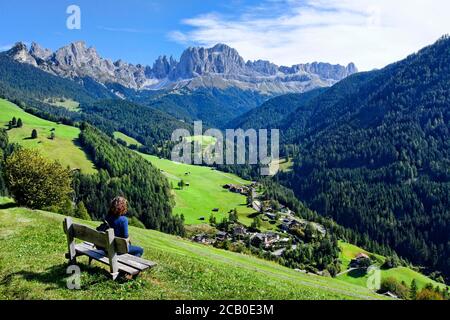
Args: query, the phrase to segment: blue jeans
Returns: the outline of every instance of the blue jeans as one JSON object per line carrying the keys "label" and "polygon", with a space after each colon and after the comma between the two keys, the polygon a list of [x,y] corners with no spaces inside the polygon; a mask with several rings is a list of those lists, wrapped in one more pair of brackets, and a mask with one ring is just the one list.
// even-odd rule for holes
{"label": "blue jeans", "polygon": [[142,257],[143,253],[144,253],[144,249],[140,247],[136,246],[130,245],[128,254],[138,257]]}

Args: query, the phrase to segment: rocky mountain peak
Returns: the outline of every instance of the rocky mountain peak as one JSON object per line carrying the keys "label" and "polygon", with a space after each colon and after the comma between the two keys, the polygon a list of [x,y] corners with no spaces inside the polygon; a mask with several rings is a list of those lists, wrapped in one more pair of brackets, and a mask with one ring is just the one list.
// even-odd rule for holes
{"label": "rocky mountain peak", "polygon": [[28,49],[26,44],[22,42],[17,42],[11,49],[6,52],[6,54],[15,60],[21,63],[26,63],[35,66],[37,65],[35,59],[29,54]]}
{"label": "rocky mountain peak", "polygon": [[30,49],[29,54],[34,57],[42,60],[46,60],[54,53],[50,50],[42,47],[40,45],[34,42],[33,42]]}
{"label": "rocky mountain peak", "polygon": [[348,75],[352,75],[353,74],[358,73],[359,70],[358,69],[354,63],[350,63],[346,68],[347,72]]}
{"label": "rocky mountain peak", "polygon": [[266,75],[276,75],[278,72],[279,67],[277,65],[265,60],[258,60],[256,61],[248,61],[246,65],[248,68],[256,72]]}
{"label": "rocky mountain peak", "polygon": [[23,42],[17,42],[12,48],[7,51],[9,55],[11,55],[15,53],[23,51],[27,51],[28,50],[27,45]]}
{"label": "rocky mountain peak", "polygon": [[173,59],[173,57],[168,58],[164,55],[165,56],[159,56],[157,60],[154,62],[152,70],[154,76],[158,79],[163,79],[167,77],[173,70],[176,66],[177,62]]}
{"label": "rocky mountain peak", "polygon": [[172,80],[183,79],[188,79],[208,74],[225,74],[223,75],[242,73],[245,68],[245,62],[244,60],[235,49],[223,44],[219,44],[211,48],[191,47],[184,51],[177,66],[170,76]]}

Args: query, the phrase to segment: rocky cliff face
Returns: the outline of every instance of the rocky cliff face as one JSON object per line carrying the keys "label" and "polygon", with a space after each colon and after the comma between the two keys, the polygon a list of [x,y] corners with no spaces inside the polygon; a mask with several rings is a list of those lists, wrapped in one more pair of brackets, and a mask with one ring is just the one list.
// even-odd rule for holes
{"label": "rocky cliff face", "polygon": [[50,73],[63,77],[72,78],[90,77],[101,83],[117,83],[129,88],[140,90],[170,89],[184,87],[195,89],[201,87],[215,87],[223,89],[233,87],[258,91],[263,93],[274,94],[297,92],[302,92],[319,87],[330,86],[350,75],[357,72],[357,67],[351,63],[347,67],[325,63],[300,64],[289,67],[284,66],[280,67],[268,61],[259,60],[245,62],[236,50],[220,43],[212,48],[189,48],[182,55],[179,62],[170,57],[162,56],[157,59],[152,66],[133,65],[120,60],[115,62],[101,57],[94,48],[86,46],[84,42],[78,41],[53,52],[33,42],[30,49],[22,43],[17,44],[7,53],[17,61],[30,64]]}
{"label": "rocky cliff face", "polygon": [[210,49],[200,48],[189,48],[182,54],[181,58],[174,71],[169,74],[170,79],[175,81],[195,78],[211,74],[234,75],[242,74],[245,70],[245,62],[236,50],[222,44],[219,44]]}

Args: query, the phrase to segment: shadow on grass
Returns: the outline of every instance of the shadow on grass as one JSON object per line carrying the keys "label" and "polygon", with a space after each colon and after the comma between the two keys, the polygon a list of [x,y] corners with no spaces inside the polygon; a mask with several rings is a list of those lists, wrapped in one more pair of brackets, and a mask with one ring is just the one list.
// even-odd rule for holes
{"label": "shadow on grass", "polygon": [[364,278],[367,274],[366,270],[362,269],[356,269],[349,272],[348,275],[349,276],[353,278]]}
{"label": "shadow on grass", "polygon": [[[62,264],[50,268],[43,272],[20,271],[8,275],[0,281],[0,286],[10,286],[15,278],[21,278],[29,282],[37,282],[45,285],[49,285],[53,286],[45,290],[62,289],[67,289],[67,279],[72,275],[67,273],[68,264]],[[77,265],[81,268],[82,280],[88,280],[86,281],[82,281],[81,286],[81,290],[87,290],[90,286],[110,280],[111,278],[109,274],[106,270],[99,267],[80,264]],[[87,275],[87,279],[84,277]]]}
{"label": "shadow on grass", "polygon": [[248,214],[248,218],[254,219],[255,218],[259,216],[260,215],[262,214],[258,212],[254,213],[253,213],[249,215]]}
{"label": "shadow on grass", "polygon": [[94,164],[95,163],[94,160],[95,160],[93,156],[88,152],[85,149],[79,138],[76,138],[72,140],[72,141],[76,147],[84,153],[89,161],[90,161]]}
{"label": "shadow on grass", "polygon": [[5,210],[14,208],[18,207],[18,205],[14,203],[3,203],[5,204],[0,204],[0,210]]}

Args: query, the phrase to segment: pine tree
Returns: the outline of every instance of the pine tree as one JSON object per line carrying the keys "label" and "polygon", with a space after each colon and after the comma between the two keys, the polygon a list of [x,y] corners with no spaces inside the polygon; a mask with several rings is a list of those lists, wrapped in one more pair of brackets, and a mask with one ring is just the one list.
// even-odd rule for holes
{"label": "pine tree", "polygon": [[417,296],[418,286],[417,288],[417,283],[415,279],[413,279],[411,283],[410,290],[410,299],[412,300],[416,300]]}
{"label": "pine tree", "polygon": [[23,127],[23,123],[21,118],[19,118],[17,122],[17,128],[22,128]]}
{"label": "pine tree", "polygon": [[16,126],[17,124],[17,119],[14,117],[13,117],[11,122],[12,124],[12,126]]}
{"label": "pine tree", "polygon": [[31,139],[37,139],[38,138],[38,134],[36,129],[33,129],[31,136]]}
{"label": "pine tree", "polygon": [[209,220],[210,224],[214,226],[217,224],[217,220],[215,216],[213,215],[215,214],[211,214]]}
{"label": "pine tree", "polygon": [[75,213],[74,210],[72,201],[68,198],[66,198],[62,204],[60,209],[59,212],[61,214],[67,216],[74,216]]}
{"label": "pine tree", "polygon": [[235,209],[230,213],[229,217],[229,221],[232,223],[237,223],[238,221],[238,214],[236,209]]}
{"label": "pine tree", "polygon": [[92,220],[83,202],[81,200],[77,205],[74,216],[77,218],[88,221]]}

